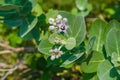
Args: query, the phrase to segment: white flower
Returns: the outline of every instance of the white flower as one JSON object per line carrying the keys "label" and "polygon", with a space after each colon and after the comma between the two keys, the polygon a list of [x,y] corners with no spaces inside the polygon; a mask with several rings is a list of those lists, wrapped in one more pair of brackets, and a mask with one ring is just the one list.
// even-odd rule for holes
{"label": "white flower", "polygon": [[49,26],[49,30],[54,30],[56,28],[53,26]]}
{"label": "white flower", "polygon": [[54,30],[56,28],[58,33],[64,32],[63,33],[67,34],[67,29],[71,27],[67,25],[68,20],[66,19],[68,18],[64,18],[60,15],[57,15],[57,18],[56,19],[52,18],[49,18],[49,23],[51,24],[49,28],[49,30]]}
{"label": "white flower", "polygon": [[62,55],[58,54],[60,55],[56,55],[56,58],[58,58]]}
{"label": "white flower", "polygon": [[60,52],[59,51],[59,49],[55,48],[54,51],[56,53]]}
{"label": "white flower", "polygon": [[57,15],[58,20],[59,19],[62,19],[62,16],[61,15]]}
{"label": "white flower", "polygon": [[57,26],[59,27],[58,32],[58,33],[63,32],[66,34],[68,32],[66,30],[71,27],[68,26],[63,22]]}
{"label": "white flower", "polygon": [[60,56],[64,53],[57,48],[54,48],[56,49],[53,49],[49,51],[51,54],[51,60],[53,60],[60,57]]}
{"label": "white flower", "polygon": [[51,60],[54,60],[55,58],[54,54],[52,57],[51,55]]}
{"label": "white flower", "polygon": [[62,23],[64,23],[64,24],[68,21],[67,18],[63,18]]}
{"label": "white flower", "polygon": [[62,19],[62,16],[61,15],[57,15],[57,18],[55,19],[56,21],[56,23],[60,23]]}
{"label": "white flower", "polygon": [[49,23],[52,24],[55,22],[54,18],[49,18]]}

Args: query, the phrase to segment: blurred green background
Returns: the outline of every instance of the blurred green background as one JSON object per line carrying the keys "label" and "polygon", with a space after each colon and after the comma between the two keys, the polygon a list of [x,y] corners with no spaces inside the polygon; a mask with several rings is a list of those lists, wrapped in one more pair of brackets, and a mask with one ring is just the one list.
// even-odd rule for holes
{"label": "blurred green background", "polygon": [[[25,59],[24,60],[17,70],[16,70],[11,74],[8,76],[6,80],[88,80],[81,77],[83,76],[90,75],[88,74],[83,75],[79,64],[76,64],[74,65],[70,68],[61,68],[55,64],[51,63],[46,61],[43,55],[38,52],[26,52],[24,53],[20,53],[0,54],[0,77],[3,77],[6,72],[10,69],[14,67],[14,64],[15,66],[17,62],[21,61],[21,59]],[[93,22],[95,18],[100,18],[109,22],[109,21],[114,19],[120,21],[120,0],[88,0],[89,6],[90,11],[86,13],[85,20],[86,18],[87,27],[88,31],[91,25],[91,22]],[[77,8],[75,2],[75,0],[38,0],[38,4],[36,8],[37,11],[38,9],[40,13],[39,14],[43,13],[44,14],[48,13],[50,9],[57,10],[64,10],[70,12],[75,15],[80,14],[82,14],[82,11]],[[17,35],[18,28],[12,28],[12,29],[5,25],[1,23],[0,26],[0,43],[2,43],[10,46],[15,48],[18,47],[30,47],[34,46],[36,47],[35,41],[33,40],[24,40]],[[4,48],[0,46],[0,52],[5,50]],[[33,9],[33,15],[36,15],[36,13]],[[86,11],[85,9],[84,12]]]}

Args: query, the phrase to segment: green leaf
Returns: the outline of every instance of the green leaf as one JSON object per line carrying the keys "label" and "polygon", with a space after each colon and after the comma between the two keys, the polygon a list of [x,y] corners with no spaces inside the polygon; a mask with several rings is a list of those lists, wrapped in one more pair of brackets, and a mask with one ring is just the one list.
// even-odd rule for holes
{"label": "green leaf", "polygon": [[90,55],[92,51],[96,37],[94,36],[90,38],[88,45],[88,55]]}
{"label": "green leaf", "polygon": [[98,74],[97,74],[99,78],[99,80],[117,80],[115,76],[116,75],[116,71],[113,67],[111,63],[107,60],[106,60],[100,64],[98,68]]}
{"label": "green leaf", "polygon": [[32,22],[30,22],[32,23],[27,26],[27,30],[25,31],[23,33],[23,30],[25,30],[24,27],[21,27],[20,34],[21,37],[23,37],[29,33],[36,25],[38,20],[37,19],[36,17]]}
{"label": "green leaf", "polygon": [[57,33],[54,33],[50,35],[49,38],[49,42],[53,44],[55,44],[55,42],[54,42],[56,37],[58,37],[59,38]]}
{"label": "green leaf", "polygon": [[118,21],[114,20],[112,20],[112,22],[111,20],[107,26],[107,31],[108,33],[110,29],[116,27],[114,28],[120,29],[120,23]]}
{"label": "green leaf", "polygon": [[31,33],[33,37],[36,41],[36,42],[40,41],[40,37],[41,31],[40,33],[39,27],[36,27],[32,29]]}
{"label": "green leaf", "polygon": [[3,5],[5,6],[0,6],[0,16],[7,16],[16,14],[19,9],[19,7],[15,5]]}
{"label": "green leaf", "polygon": [[37,0],[32,0],[28,0],[28,3],[30,1],[32,3],[32,7],[33,7],[37,4]]}
{"label": "green leaf", "polygon": [[106,41],[105,45],[106,51],[108,56],[111,56],[113,52],[114,53],[116,53],[120,58],[120,30],[116,29],[117,28],[112,28],[108,33],[106,37]]}
{"label": "green leaf", "polygon": [[71,37],[69,38],[68,38],[65,45],[66,49],[70,50],[74,48],[76,46],[76,42],[75,38]]}
{"label": "green leaf", "polygon": [[120,65],[119,61],[120,63],[120,56],[118,56],[118,54],[114,52],[113,54],[112,52],[111,61],[114,65],[115,67],[119,67]]}
{"label": "green leaf", "polygon": [[58,14],[58,11],[56,10],[50,9],[46,15],[46,22],[48,22],[49,18],[56,18]]}
{"label": "green leaf", "polygon": [[84,17],[88,15],[92,9],[92,5],[91,4],[87,4],[87,10],[85,10],[81,11],[77,14]]}
{"label": "green leaf", "polygon": [[43,12],[43,11],[40,5],[38,4],[37,4],[33,7],[32,11],[33,15],[38,16],[40,16]]}
{"label": "green leaf", "polygon": [[90,30],[90,37],[91,37],[95,36],[96,38],[95,43],[93,49],[94,50],[102,53],[103,46],[105,41],[106,33],[106,22],[103,21],[99,19],[97,19],[92,25],[91,29]]}
{"label": "green leaf", "polygon": [[[21,36],[27,31],[28,27],[28,25],[26,21],[24,20],[22,20],[22,22],[19,28],[18,35]],[[23,37],[25,37],[24,35]]]}
{"label": "green leaf", "polygon": [[72,32],[72,37],[75,37],[76,39],[76,45],[79,46],[79,43],[80,45],[85,38],[86,32],[86,27],[84,17],[80,16],[77,16],[75,20],[73,21],[75,22],[71,22],[75,25],[74,26],[70,28]]}
{"label": "green leaf", "polygon": [[92,56],[88,58],[88,61],[84,62],[81,64],[81,69],[84,71],[82,72],[89,73],[97,72],[98,65],[102,62],[104,61],[104,55],[101,53],[95,51],[90,55]]}
{"label": "green leaf", "polygon": [[2,10],[3,11],[16,10],[17,10],[21,7],[19,6],[10,4],[7,4],[0,6],[0,12]]}
{"label": "green leaf", "polygon": [[11,19],[9,20],[4,20],[4,23],[10,27],[11,27],[11,28],[16,26],[17,27],[21,25],[22,22],[23,24],[23,20],[21,19]]}
{"label": "green leaf", "polygon": [[53,46],[51,43],[49,43],[48,39],[45,39],[41,40],[41,41],[38,47],[39,51],[44,54],[50,55],[49,52],[49,50],[51,50]]}
{"label": "green leaf", "polygon": [[83,73],[83,77],[82,75],[83,79],[84,80],[99,80],[97,74],[95,73]]}
{"label": "green leaf", "polygon": [[55,44],[55,42],[54,42],[56,37],[60,39],[61,40],[66,40],[66,38],[62,35],[60,33],[60,35],[56,33],[54,33],[49,36],[49,41],[50,43]]}
{"label": "green leaf", "polygon": [[98,76],[96,75],[94,76],[89,80],[99,80]]}
{"label": "green leaf", "polygon": [[76,0],[75,2],[78,9],[81,10],[85,10],[88,2],[87,0]]}
{"label": "green leaf", "polygon": [[61,12],[58,13],[62,15],[62,16],[67,18],[68,20],[68,25],[71,27],[67,30],[68,34],[67,33],[68,37],[74,37],[76,40],[76,44],[77,46],[80,45],[80,42],[81,44],[84,39],[86,34],[86,27],[84,17],[80,16],[77,16],[77,17],[69,13],[61,11]]}
{"label": "green leaf", "polygon": [[69,64],[70,64],[81,57],[84,53],[84,52],[80,53],[75,53],[71,56],[64,62],[59,66],[61,67],[65,66]]}

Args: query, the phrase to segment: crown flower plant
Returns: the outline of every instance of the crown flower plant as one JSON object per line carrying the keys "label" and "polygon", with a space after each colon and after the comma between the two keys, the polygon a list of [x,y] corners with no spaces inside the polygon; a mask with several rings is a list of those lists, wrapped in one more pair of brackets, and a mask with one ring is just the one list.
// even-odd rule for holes
{"label": "crown flower plant", "polygon": [[[90,0],[58,0],[60,1],[55,0],[1,0],[0,3],[0,56],[1,54],[0,63],[0,80],[120,80],[120,14],[119,10],[120,6],[119,0],[105,0],[101,2],[101,0],[94,0],[96,1]],[[116,20],[109,21],[114,18]],[[15,32],[18,32],[18,36],[17,36]],[[13,31],[7,28],[10,27]],[[95,10],[96,11],[92,11],[92,9]],[[101,11],[102,8],[102,13]]]}
{"label": "crown flower plant", "polygon": [[[67,34],[67,31],[65,31],[69,28],[71,28],[67,25],[65,24],[68,22],[67,18],[63,18],[59,13],[56,18],[49,18],[48,23],[49,21],[50,27],[49,25],[49,30],[53,32],[54,33],[55,33],[59,35],[62,33]],[[53,49],[49,50],[49,52],[51,56],[51,60],[54,60],[60,58],[61,56],[64,52],[60,50],[61,47],[65,45],[65,40],[63,40],[59,37],[61,36],[57,37],[59,36],[55,36],[53,43],[54,41],[56,47],[56,44],[58,48]],[[58,47],[58,45],[59,45],[59,46]]]}
{"label": "crown flower plant", "polygon": [[[84,53],[84,51],[79,52],[80,47],[81,49],[80,45],[84,39],[86,32],[85,34],[86,29],[84,24],[84,19],[82,17],[76,16],[75,16],[71,14],[68,15],[68,13],[66,12],[60,12],[60,15],[58,12],[58,15],[54,16],[54,19],[53,17],[49,17],[48,20],[49,25],[48,30],[49,32],[50,30],[50,32],[47,37],[46,39],[41,40],[40,45],[39,43],[39,48],[40,52],[41,52],[48,55],[48,58],[54,62],[54,61],[58,60],[58,61],[62,60],[63,65],[61,66],[66,65],[67,65],[71,63],[75,60],[76,60],[81,57]],[[69,58],[71,58],[75,56],[77,55],[77,57],[72,60],[68,63],[66,63],[67,61],[65,57],[66,55]],[[75,23],[70,21],[75,20]],[[80,22],[78,25],[77,21]],[[81,35],[82,37],[78,37]],[[68,16],[66,16],[67,14]],[[81,23],[82,21],[83,23]],[[82,26],[80,25],[82,24]],[[83,33],[83,36],[82,35]],[[65,64],[64,63],[65,61]]]}

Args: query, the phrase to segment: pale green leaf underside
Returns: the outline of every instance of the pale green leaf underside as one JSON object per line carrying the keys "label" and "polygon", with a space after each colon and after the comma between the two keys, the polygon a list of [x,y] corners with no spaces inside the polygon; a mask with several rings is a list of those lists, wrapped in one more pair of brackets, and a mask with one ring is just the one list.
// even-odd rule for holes
{"label": "pale green leaf underside", "polygon": [[116,74],[111,72],[115,72],[110,70],[113,68],[113,67],[109,61],[107,60],[106,60],[100,64],[98,68],[98,74],[97,74],[99,78],[99,80],[117,80],[115,76],[114,78],[113,75]]}
{"label": "pale green leaf underside", "polygon": [[91,54],[92,56],[88,62],[83,62],[81,65],[81,69],[84,71],[82,72],[89,73],[97,72],[98,65],[102,62],[104,61],[104,57],[103,54],[95,51]]}
{"label": "pale green leaf underside", "polygon": [[49,43],[48,39],[45,39],[41,40],[41,41],[38,47],[38,48],[40,52],[45,54],[50,55],[49,52],[49,50],[51,50],[53,46],[51,43]]}
{"label": "pale green leaf underside", "polygon": [[105,41],[106,33],[106,26],[107,24],[103,21],[99,19],[97,19],[92,25],[91,29],[90,30],[90,37],[91,37],[95,36],[96,38],[95,43],[93,47],[93,50],[97,51],[102,53],[103,45]]}
{"label": "pale green leaf underside", "polygon": [[88,3],[87,0],[76,0],[76,2],[75,2],[77,7],[79,10],[83,10],[86,9],[87,3]]}
{"label": "pale green leaf underside", "polygon": [[67,40],[65,45],[66,49],[70,50],[74,48],[76,46],[76,42],[75,38],[71,37],[69,38],[67,39],[69,40]]}
{"label": "pale green leaf underside", "polygon": [[119,57],[120,55],[120,30],[119,30],[116,28],[112,28],[108,33],[106,38],[106,42],[105,45],[106,51],[109,57],[110,55],[111,57],[112,53],[116,53]]}
{"label": "pale green leaf underside", "polygon": [[59,66],[61,67],[65,66],[69,64],[70,64],[81,57],[84,53],[84,52],[80,53],[75,53],[71,56],[64,62]]}

